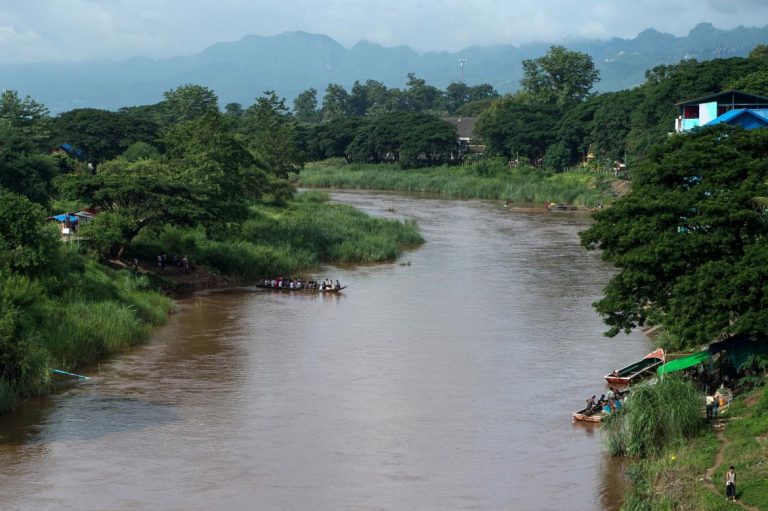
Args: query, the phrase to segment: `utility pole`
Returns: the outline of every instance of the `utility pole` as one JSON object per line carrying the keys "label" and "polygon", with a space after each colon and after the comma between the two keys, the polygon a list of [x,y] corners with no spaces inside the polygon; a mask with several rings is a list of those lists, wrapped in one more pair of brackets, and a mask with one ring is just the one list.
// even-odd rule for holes
{"label": "utility pole", "polygon": [[466,58],[459,58],[460,72],[460,83],[464,83],[464,67],[467,60]]}

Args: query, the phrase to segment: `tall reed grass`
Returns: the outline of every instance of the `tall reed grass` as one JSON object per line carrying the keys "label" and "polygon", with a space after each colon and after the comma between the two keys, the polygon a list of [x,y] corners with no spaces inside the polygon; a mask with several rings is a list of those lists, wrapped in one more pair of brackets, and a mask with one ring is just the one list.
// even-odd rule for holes
{"label": "tall reed grass", "polygon": [[552,173],[546,170],[527,167],[508,168],[504,160],[490,159],[462,166],[444,166],[427,169],[404,170],[392,165],[341,165],[335,162],[320,162],[308,164],[298,177],[299,184],[307,187],[359,189],[393,190],[431,194],[447,198],[468,199],[510,199],[518,202],[537,203],[550,202],[565,203],[590,208],[601,202],[611,202],[610,177],[595,174],[581,173]]}
{"label": "tall reed grass", "polygon": [[202,230],[167,226],[158,232],[140,236],[132,247],[133,253],[152,261],[159,253],[187,254],[197,264],[202,264],[221,273],[245,279],[254,279],[277,274],[289,274],[327,262],[367,263],[395,259],[405,248],[424,243],[415,222],[375,218],[346,205],[330,203],[327,192],[310,191],[301,194],[286,207],[277,207],[262,205],[252,207],[250,218],[237,228],[208,233]]}
{"label": "tall reed grass", "polygon": [[79,255],[69,247],[62,246],[57,265],[44,274],[33,278],[0,274],[0,360],[3,371],[0,375],[0,412],[9,410],[19,397],[42,394],[50,388],[51,368],[70,370],[79,365],[125,349],[146,337],[152,325],[163,323],[174,305],[169,298],[149,290],[149,280],[125,270],[119,271],[110,269],[89,258]]}
{"label": "tall reed grass", "polygon": [[600,426],[609,452],[613,455],[626,455],[634,457],[644,457],[653,456],[669,445],[689,439],[700,433],[704,424],[702,417],[703,398],[691,383],[676,377],[668,376],[653,385],[640,385],[633,389],[621,412],[607,417]]}

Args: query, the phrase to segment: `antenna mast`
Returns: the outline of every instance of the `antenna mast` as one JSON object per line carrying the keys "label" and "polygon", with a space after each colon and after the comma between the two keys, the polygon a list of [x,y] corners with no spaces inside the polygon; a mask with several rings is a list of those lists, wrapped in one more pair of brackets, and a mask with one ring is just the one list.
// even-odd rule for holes
{"label": "antenna mast", "polygon": [[464,67],[467,60],[466,58],[459,58],[460,72],[460,83],[464,83]]}

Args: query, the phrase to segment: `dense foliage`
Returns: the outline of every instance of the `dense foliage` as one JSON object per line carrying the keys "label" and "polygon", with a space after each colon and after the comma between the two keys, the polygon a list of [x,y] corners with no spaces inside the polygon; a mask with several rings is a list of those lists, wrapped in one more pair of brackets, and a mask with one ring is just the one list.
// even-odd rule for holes
{"label": "dense foliage", "polygon": [[[414,224],[370,218],[348,207],[333,205],[316,196],[293,203],[294,187],[286,178],[302,168],[304,157],[297,139],[298,127],[279,98],[269,91],[248,108],[230,104],[220,113],[216,96],[203,86],[187,85],[166,92],[162,103],[112,112],[81,108],[50,119],[44,106],[5,90],[0,97],[0,413],[12,407],[18,398],[45,392],[50,386],[52,368],[69,370],[85,362],[124,349],[145,337],[152,325],[162,322],[172,307],[170,299],[149,290],[160,285],[151,275],[111,270],[125,253],[153,260],[159,252],[188,253],[195,266],[205,265],[215,271],[250,279],[278,273],[287,274],[328,261],[368,262],[394,258],[404,246],[423,242]],[[97,215],[78,227],[63,238],[50,213],[76,212],[84,208],[96,208]],[[405,137],[400,152],[410,155],[426,149]]]}
{"label": "dense foliage", "polygon": [[610,328],[609,335],[644,325],[661,324],[682,347],[702,344],[721,334],[765,332],[768,327],[768,243],[768,219],[754,204],[755,197],[768,195],[768,131],[722,127],[701,130],[687,135],[674,137],[651,154],[647,162],[635,170],[632,191],[609,208],[595,215],[595,224],[581,235],[586,247],[601,249],[604,258],[620,269],[605,288],[605,297],[595,304]]}
{"label": "dense foliage", "polygon": [[308,164],[299,177],[301,186],[316,187],[386,190],[397,190],[422,193],[457,199],[493,199],[510,200],[530,206],[533,202],[537,207],[553,202],[584,207],[594,207],[601,203],[608,203],[613,197],[611,186],[612,178],[598,174],[587,172],[554,173],[527,166],[510,167],[505,159],[489,158],[471,164],[459,165],[446,165],[428,168],[405,170],[393,165],[345,164],[336,159]]}

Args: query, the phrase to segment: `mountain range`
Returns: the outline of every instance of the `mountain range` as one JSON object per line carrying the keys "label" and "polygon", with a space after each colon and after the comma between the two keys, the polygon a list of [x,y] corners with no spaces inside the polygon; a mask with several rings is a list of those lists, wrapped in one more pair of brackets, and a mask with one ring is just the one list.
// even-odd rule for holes
{"label": "mountain range", "polygon": [[[207,86],[217,92],[221,106],[233,101],[248,106],[266,90],[274,90],[290,104],[297,94],[311,87],[317,88],[320,100],[328,83],[339,83],[349,90],[354,81],[377,80],[390,87],[404,87],[409,72],[440,88],[462,79],[460,59],[464,60],[463,77],[468,86],[487,82],[503,93],[516,91],[522,74],[522,60],[544,55],[551,44],[500,45],[485,47],[470,47],[456,53],[438,52],[419,53],[405,46],[387,47],[362,40],[349,49],[327,36],[299,32],[289,32],[274,36],[248,35],[237,41],[217,43],[192,56],[163,59],[133,58],[125,61],[97,60],[72,63],[61,62],[0,65],[0,88],[16,90],[43,103],[54,113],[85,107],[109,109],[159,102],[164,91],[189,83]],[[708,23],[700,23],[682,38],[648,29],[631,39],[615,38],[603,41],[566,40],[552,43],[590,54],[602,77],[595,90],[608,91],[630,88],[643,82],[645,71],[655,66],[692,58],[703,60],[747,55],[755,45],[768,43],[768,27],[721,30]]]}

